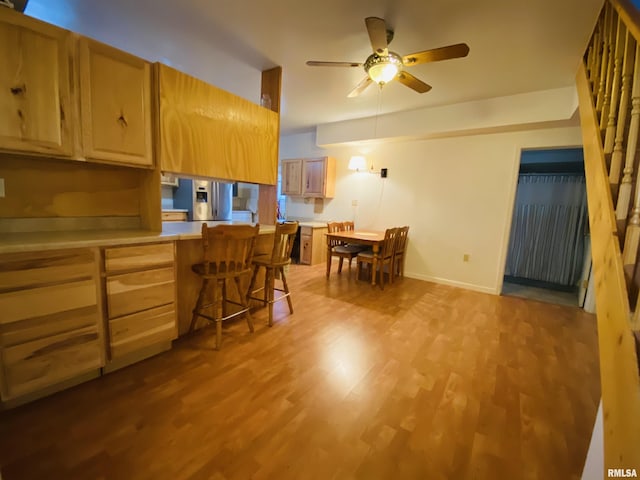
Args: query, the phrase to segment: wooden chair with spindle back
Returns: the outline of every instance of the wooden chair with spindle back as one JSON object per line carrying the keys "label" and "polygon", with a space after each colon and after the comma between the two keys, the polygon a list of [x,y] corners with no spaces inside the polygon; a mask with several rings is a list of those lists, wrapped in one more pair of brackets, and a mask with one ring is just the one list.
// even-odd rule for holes
{"label": "wooden chair with spindle back", "polygon": [[406,248],[408,236],[409,226],[398,227],[397,237],[395,244],[395,248],[393,256],[393,265],[391,271],[392,282],[396,275],[403,277],[404,275],[404,268]]}
{"label": "wooden chair with spindle back", "polygon": [[[347,258],[349,261],[349,271],[351,271],[351,266],[353,258],[357,256],[365,247],[357,245],[351,245],[339,240],[334,239],[330,239],[331,255],[339,258],[338,273],[341,273],[344,259]],[[328,233],[332,233],[344,231],[354,231],[354,222],[328,222],[327,225],[328,229]]]}
{"label": "wooden chair with spindle back", "polygon": [[[399,228],[390,228],[385,230],[385,237],[376,260],[376,268],[379,273],[379,283],[382,289],[384,289],[384,270],[386,264],[389,268],[389,282],[393,284],[393,277],[392,273],[395,244]],[[372,251],[365,251],[357,254],[357,278],[360,278],[362,266],[364,263],[371,265],[373,264],[374,255]],[[377,272],[372,270],[370,275],[376,275]]]}
{"label": "wooden chair with spindle back", "polygon": [[[192,265],[192,270],[202,278],[202,284],[194,310],[190,327],[191,332],[194,328],[198,317],[202,317],[216,324],[216,350],[219,350],[221,343],[222,321],[245,313],[250,333],[254,330],[248,304],[247,293],[241,286],[241,278],[251,273],[252,260],[255,243],[259,230],[259,225],[220,225],[210,228],[203,222],[202,229],[203,262]],[[234,280],[239,298],[238,302],[227,297],[227,280]],[[239,311],[228,314],[226,306],[230,303],[242,307]],[[212,297],[210,303],[205,303],[205,299],[210,291]],[[213,310],[211,315],[204,313],[210,306]]]}
{"label": "wooden chair with spindle back", "polygon": [[[276,224],[274,239],[274,243],[271,255],[259,255],[254,257],[252,261],[253,269],[253,273],[249,287],[249,299],[256,300],[268,305],[269,309],[269,316],[268,325],[273,326],[273,303],[286,298],[288,303],[290,313],[293,314],[293,307],[289,288],[286,280],[285,267],[291,263],[291,254],[295,240],[298,227],[298,222],[287,222]],[[253,289],[260,267],[265,267],[265,281],[264,286],[254,291]],[[255,297],[252,295],[260,290],[264,290],[263,298]],[[282,282],[282,288],[276,288],[275,283],[276,278],[280,278]],[[275,298],[275,291],[283,292],[281,296]]]}

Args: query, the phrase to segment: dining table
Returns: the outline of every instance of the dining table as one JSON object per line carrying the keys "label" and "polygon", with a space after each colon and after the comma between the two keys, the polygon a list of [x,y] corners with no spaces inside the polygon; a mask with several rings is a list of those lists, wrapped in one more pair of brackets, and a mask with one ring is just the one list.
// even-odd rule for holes
{"label": "dining table", "polygon": [[351,231],[343,231],[326,233],[327,246],[328,250],[327,255],[327,261],[326,276],[329,277],[331,268],[332,260],[331,252],[332,246],[332,240],[337,240],[346,243],[363,245],[372,247],[373,254],[371,283],[374,287],[376,283],[376,272],[378,257],[378,253],[385,238],[385,231],[359,230],[353,230]]}

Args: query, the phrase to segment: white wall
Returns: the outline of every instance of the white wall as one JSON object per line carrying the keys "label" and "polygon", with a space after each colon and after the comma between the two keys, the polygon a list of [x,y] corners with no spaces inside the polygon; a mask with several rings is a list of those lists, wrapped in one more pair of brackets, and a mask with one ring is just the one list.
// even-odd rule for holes
{"label": "white wall", "polygon": [[28,15],[73,31],[128,52],[152,62],[158,61],[253,102],[258,103],[260,95],[261,71],[249,65],[230,53],[231,48],[217,34],[215,28],[202,24],[193,24],[185,28],[185,14],[177,1],[171,17],[163,16],[160,9],[153,9],[153,0],[121,1],[116,9],[110,1],[100,2],[81,0],[61,0],[54,2],[47,0],[30,0],[25,11]]}
{"label": "white wall", "polygon": [[[393,226],[410,225],[406,270],[406,276],[440,282],[493,293],[500,293],[521,149],[582,145],[579,126],[423,140],[388,142],[364,147],[353,146],[317,147],[314,133],[294,135],[281,138],[280,158],[290,158],[328,155],[337,158],[336,193],[334,199],[326,200],[321,210],[315,203],[293,198],[287,198],[287,216],[323,220],[354,219],[358,228],[381,229]],[[349,157],[363,152],[376,168],[387,167],[389,174],[387,180],[371,174],[351,172],[347,168]],[[470,262],[463,262],[464,253],[470,254]]]}

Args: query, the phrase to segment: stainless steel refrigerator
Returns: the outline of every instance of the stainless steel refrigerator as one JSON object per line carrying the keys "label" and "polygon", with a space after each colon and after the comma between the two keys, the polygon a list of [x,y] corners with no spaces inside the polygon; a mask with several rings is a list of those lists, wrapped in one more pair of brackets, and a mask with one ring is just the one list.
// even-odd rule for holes
{"label": "stainless steel refrigerator", "polygon": [[219,220],[232,221],[233,199],[233,183],[229,183],[217,181],[218,182],[212,182],[211,187],[211,196],[212,218],[214,220]]}
{"label": "stainless steel refrigerator", "polygon": [[175,208],[182,208],[188,210],[188,219],[191,221],[205,221],[209,220],[232,221],[233,183],[215,182],[204,180],[180,179],[178,187],[175,191],[173,203]]}

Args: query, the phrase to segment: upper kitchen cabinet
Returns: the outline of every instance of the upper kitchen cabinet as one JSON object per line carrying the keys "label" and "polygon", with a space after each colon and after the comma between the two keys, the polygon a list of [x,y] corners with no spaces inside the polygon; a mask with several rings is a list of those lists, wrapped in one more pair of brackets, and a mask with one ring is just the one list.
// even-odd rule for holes
{"label": "upper kitchen cabinet", "polygon": [[144,60],[114,48],[86,38],[81,38],[79,42],[80,95],[81,122],[84,155],[87,159],[128,164],[136,166],[153,166],[152,146],[151,91],[151,65]]}
{"label": "upper kitchen cabinet", "polygon": [[281,166],[282,171],[281,175],[281,190],[283,195],[288,195],[293,196],[302,194],[302,177],[303,159],[284,159]]}
{"label": "upper kitchen cabinet", "polygon": [[279,114],[164,65],[157,63],[159,102],[159,157],[162,171],[192,176],[207,177],[254,183],[275,185],[277,181],[277,166],[279,131]]}
{"label": "upper kitchen cabinet", "polygon": [[307,197],[322,198],[333,198],[335,190],[335,159],[331,157],[320,157],[322,158],[305,159],[303,166],[303,175],[302,194]]}
{"label": "upper kitchen cabinet", "polygon": [[335,191],[335,159],[331,157],[319,157],[321,158],[301,159],[282,159],[282,195],[299,196],[317,198],[333,198]]}
{"label": "upper kitchen cabinet", "polygon": [[71,95],[71,57],[73,49],[72,33],[0,6],[0,119],[0,150],[15,152],[25,152],[63,156],[71,156],[73,152],[73,113]]}

